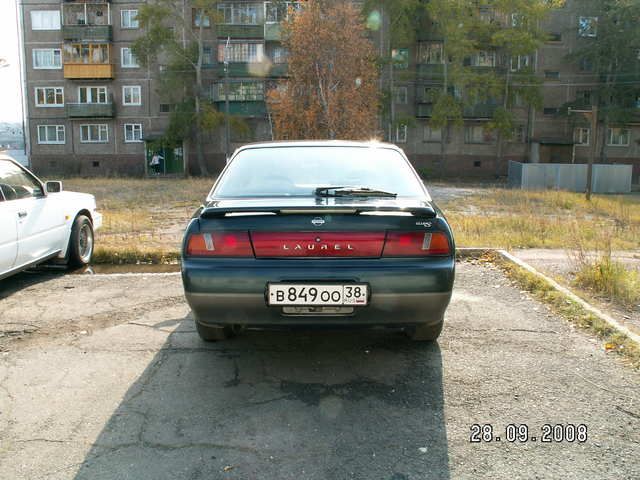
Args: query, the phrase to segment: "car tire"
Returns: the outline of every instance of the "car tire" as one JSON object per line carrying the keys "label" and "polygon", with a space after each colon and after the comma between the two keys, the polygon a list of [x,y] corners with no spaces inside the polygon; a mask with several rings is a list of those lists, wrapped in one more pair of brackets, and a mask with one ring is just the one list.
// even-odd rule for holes
{"label": "car tire", "polygon": [[444,320],[441,320],[439,323],[431,325],[418,325],[412,328],[407,332],[412,341],[431,342],[436,341],[440,335],[444,324]]}
{"label": "car tire", "polygon": [[75,219],[72,227],[69,242],[67,264],[70,268],[79,268],[89,264],[93,255],[94,239],[94,235],[93,226],[90,219],[86,216],[82,215],[78,215]]}
{"label": "car tire", "polygon": [[196,329],[199,336],[203,341],[208,342],[212,342],[219,341],[227,339],[232,338],[236,335],[236,329],[232,326],[216,326],[204,325],[197,321],[196,322]]}

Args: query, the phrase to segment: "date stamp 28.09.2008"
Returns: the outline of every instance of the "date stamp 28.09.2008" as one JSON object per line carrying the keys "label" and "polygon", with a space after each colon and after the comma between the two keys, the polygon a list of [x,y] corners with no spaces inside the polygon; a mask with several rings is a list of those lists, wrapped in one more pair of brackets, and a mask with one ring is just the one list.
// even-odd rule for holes
{"label": "date stamp 28.09.2008", "polygon": [[495,443],[500,442],[515,443],[585,443],[588,439],[588,427],[584,424],[569,424],[544,424],[540,427],[533,428],[526,424],[509,424],[501,429],[496,428],[491,424],[471,424],[469,440],[472,443]]}

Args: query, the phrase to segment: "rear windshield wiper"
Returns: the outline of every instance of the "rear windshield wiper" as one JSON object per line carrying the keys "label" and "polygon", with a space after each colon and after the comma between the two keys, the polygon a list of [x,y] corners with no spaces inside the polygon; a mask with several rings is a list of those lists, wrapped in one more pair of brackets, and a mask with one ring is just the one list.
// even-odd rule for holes
{"label": "rear windshield wiper", "polygon": [[397,194],[391,192],[363,187],[319,187],[315,189],[315,196],[332,197],[359,196],[382,197],[388,197],[393,198],[397,197]]}

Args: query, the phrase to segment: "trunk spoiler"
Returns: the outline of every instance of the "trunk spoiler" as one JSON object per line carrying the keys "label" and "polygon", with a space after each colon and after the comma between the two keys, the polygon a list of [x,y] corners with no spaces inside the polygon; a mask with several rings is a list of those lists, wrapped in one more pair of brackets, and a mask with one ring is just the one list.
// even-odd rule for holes
{"label": "trunk spoiler", "polygon": [[306,214],[316,215],[329,214],[360,214],[364,212],[400,212],[409,213],[417,217],[436,218],[436,212],[433,207],[427,205],[423,206],[409,207],[377,206],[350,206],[346,207],[326,206],[319,205],[317,206],[291,206],[275,207],[259,206],[225,207],[205,207],[199,215],[203,218],[217,218],[226,216],[229,213],[244,213],[248,215],[252,213],[261,214],[285,215]]}

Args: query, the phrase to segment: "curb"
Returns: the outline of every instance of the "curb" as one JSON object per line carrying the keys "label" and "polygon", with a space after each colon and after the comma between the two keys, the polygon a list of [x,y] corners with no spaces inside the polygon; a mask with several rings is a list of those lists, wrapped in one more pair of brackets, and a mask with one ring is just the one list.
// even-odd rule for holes
{"label": "curb", "polygon": [[460,258],[472,258],[481,256],[488,253],[498,255],[503,260],[516,265],[535,275],[568,298],[578,304],[583,308],[600,319],[619,332],[640,345],[640,335],[635,333],[612,317],[593,306],[553,279],[539,271],[527,263],[516,257],[504,250],[492,248],[457,248],[456,252]]}

